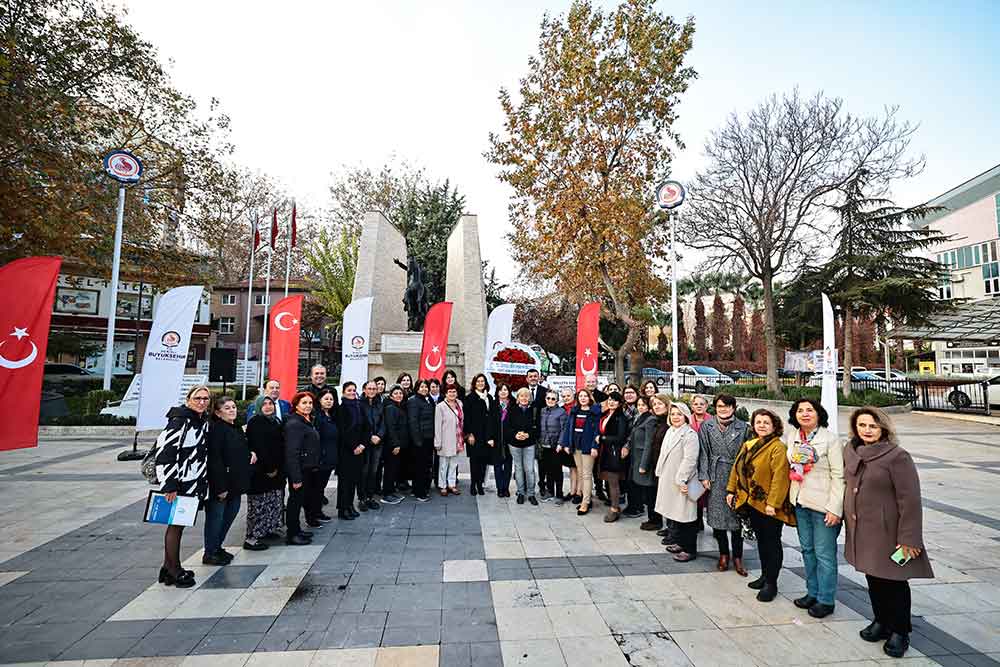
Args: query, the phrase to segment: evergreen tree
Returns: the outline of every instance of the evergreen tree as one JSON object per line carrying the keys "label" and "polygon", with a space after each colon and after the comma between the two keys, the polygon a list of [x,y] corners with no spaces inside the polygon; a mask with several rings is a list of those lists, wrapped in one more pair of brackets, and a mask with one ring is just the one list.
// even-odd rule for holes
{"label": "evergreen tree", "polygon": [[695,347],[698,360],[703,361],[707,359],[707,337],[705,313],[704,303],[701,297],[696,297],[695,302],[695,328],[694,332],[695,338]]}
{"label": "evergreen tree", "polygon": [[680,305],[679,304],[676,315],[678,324],[678,364],[686,364],[689,360],[689,352],[688,343],[684,321]]}
{"label": "evergreen tree", "polygon": [[731,320],[732,326],[732,346],[733,356],[735,360],[741,360],[746,359],[745,352],[746,329],[745,316],[745,304],[742,296],[738,293],[734,296],[733,309]]}
{"label": "evergreen tree", "polygon": [[726,314],[725,306],[719,293],[716,293],[713,300],[711,320],[711,336],[712,340],[711,357],[714,360],[720,360],[725,357],[729,341],[729,337],[730,329]]}
{"label": "evergreen tree", "polygon": [[751,321],[750,344],[751,352],[747,355],[752,361],[760,363],[766,360],[766,342],[763,334],[764,314],[762,308],[754,309]]}
{"label": "evergreen tree", "polygon": [[[848,369],[854,362],[854,331],[856,318],[870,318],[880,326],[888,320],[913,326],[924,324],[930,315],[947,305],[936,298],[936,287],[943,274],[943,266],[925,256],[929,249],[949,240],[949,236],[930,228],[913,229],[907,223],[920,219],[937,209],[924,206],[901,208],[888,199],[865,195],[868,173],[863,170],[846,184],[844,204],[834,207],[841,221],[835,237],[836,250],[833,257],[819,272],[819,277],[832,301],[842,307],[842,319],[845,326],[842,365]],[[850,395],[850,373],[845,373],[843,391],[845,395]]]}

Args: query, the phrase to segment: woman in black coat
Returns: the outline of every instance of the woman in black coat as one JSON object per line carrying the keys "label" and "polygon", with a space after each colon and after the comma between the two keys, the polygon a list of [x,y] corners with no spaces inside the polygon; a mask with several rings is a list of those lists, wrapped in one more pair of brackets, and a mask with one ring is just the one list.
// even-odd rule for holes
{"label": "woman in black coat", "polygon": [[623,396],[618,392],[611,392],[606,399],[607,411],[603,413],[599,419],[597,441],[600,448],[599,456],[601,476],[608,484],[611,505],[604,521],[610,523],[618,520],[620,513],[621,482],[625,477],[627,471],[629,420],[622,410]]}
{"label": "woman in black coat", "polygon": [[353,382],[345,382],[342,388],[342,398],[338,413],[339,441],[337,468],[338,481],[337,500],[338,517],[343,520],[352,520],[361,515],[354,507],[353,500],[361,474],[364,450],[370,443],[370,429],[357,394],[357,385]]}
{"label": "woman in black coat", "polygon": [[320,523],[332,520],[323,511],[326,487],[338,460],[339,435],[337,425],[337,414],[336,397],[332,388],[321,390],[318,400],[319,405],[315,412],[314,424],[320,436],[320,452],[319,465],[312,474],[308,485],[309,493],[306,499],[306,509],[307,523],[316,528]]}
{"label": "woman in black coat", "polygon": [[285,471],[288,479],[289,493],[286,508],[286,543],[290,545],[303,545],[311,543],[312,533],[301,530],[300,514],[309,490],[307,486],[314,470],[319,466],[320,452],[321,448],[319,434],[314,425],[313,407],[314,395],[309,392],[299,392],[291,400],[293,411],[285,423]]}
{"label": "woman in black coat", "polygon": [[250,451],[257,456],[251,477],[246,517],[246,537],[243,549],[254,551],[269,548],[261,541],[267,537],[275,537],[280,527],[283,508],[285,479],[283,475],[284,437],[281,423],[277,416],[274,400],[270,397],[264,397],[258,411],[247,424],[246,435]]}
{"label": "woman in black coat", "polygon": [[506,498],[510,497],[509,488],[513,463],[513,458],[506,443],[508,434],[507,421],[509,413],[514,408],[514,402],[508,384],[501,384],[497,386],[495,397],[495,405],[491,418],[491,431],[489,437],[495,442],[490,448],[490,460],[493,465],[498,497]]}
{"label": "woman in black coat", "polygon": [[486,376],[480,373],[473,378],[469,391],[463,401],[464,415],[463,428],[467,454],[470,460],[471,476],[471,494],[476,495],[484,495],[484,485],[487,467],[491,461],[492,424],[496,403],[495,398],[490,395]]}
{"label": "woman in black coat", "polygon": [[399,385],[395,385],[389,391],[388,398],[383,404],[383,419],[385,430],[385,436],[382,447],[383,463],[382,495],[381,502],[385,504],[397,504],[403,500],[395,492],[396,484],[401,468],[401,463],[408,454],[408,450],[410,446],[410,432],[407,411],[404,401],[404,391]]}
{"label": "woman in black coat", "polygon": [[407,415],[410,432],[410,451],[409,464],[413,482],[413,495],[418,501],[425,502],[429,499],[430,469],[434,446],[434,422],[436,405],[429,395],[429,384],[425,379],[417,382],[415,392],[407,401]]}
{"label": "woman in black coat", "polygon": [[239,512],[242,495],[250,489],[251,464],[256,462],[256,456],[251,453],[242,429],[236,426],[237,407],[234,398],[223,396],[215,400],[214,413],[207,440],[208,459],[207,464],[209,490],[205,505],[206,518],[204,528],[205,547],[202,562],[207,565],[228,565],[234,557],[222,548],[228,531]]}

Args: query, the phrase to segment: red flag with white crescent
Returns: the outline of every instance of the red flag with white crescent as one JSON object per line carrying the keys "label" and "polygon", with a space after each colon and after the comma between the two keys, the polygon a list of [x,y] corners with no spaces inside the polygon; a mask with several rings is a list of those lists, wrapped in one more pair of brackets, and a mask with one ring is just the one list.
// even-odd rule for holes
{"label": "red flag with white crescent", "polygon": [[8,286],[0,295],[0,402],[4,406],[5,416],[0,422],[0,450],[34,447],[38,445],[38,426],[44,369],[53,303],[61,262],[60,257],[28,257],[11,262],[0,268],[0,284]]}
{"label": "red flag with white crescent", "polygon": [[598,345],[600,310],[600,302],[592,302],[586,304],[582,307],[578,316],[578,326],[576,356],[577,360],[576,369],[576,386],[577,390],[585,386],[585,378],[589,375],[597,376],[598,366]]}
{"label": "red flag with white crescent", "polygon": [[296,207],[296,206],[293,202],[293,208],[291,217],[290,230],[290,247],[296,247],[297,241]]}
{"label": "red flag with white crescent", "polygon": [[453,302],[440,302],[432,306],[428,311],[425,319],[418,375],[418,379],[442,378],[444,372]]}
{"label": "red flag with white crescent", "polygon": [[304,296],[300,294],[284,298],[274,305],[270,312],[268,379],[277,379],[280,383],[280,399],[290,400],[297,391],[298,370],[301,324],[301,310]]}
{"label": "red flag with white crescent", "polygon": [[274,249],[276,240],[278,233],[277,208],[273,208],[271,231],[270,244],[272,249]]}

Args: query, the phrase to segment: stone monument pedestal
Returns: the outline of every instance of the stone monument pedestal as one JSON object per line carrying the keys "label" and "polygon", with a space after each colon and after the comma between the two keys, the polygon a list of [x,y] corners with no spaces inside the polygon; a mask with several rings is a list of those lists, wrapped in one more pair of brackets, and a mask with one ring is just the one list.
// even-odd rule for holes
{"label": "stone monument pedestal", "polygon": [[[387,388],[392,386],[400,373],[407,372],[416,380],[419,375],[420,350],[423,336],[422,332],[396,331],[389,331],[382,334],[378,350],[369,354],[369,378],[384,376],[387,382]],[[460,346],[455,343],[449,343],[444,366],[437,375],[439,380],[445,369],[455,370],[460,383],[464,383],[463,371],[465,364],[465,356],[460,350]]]}

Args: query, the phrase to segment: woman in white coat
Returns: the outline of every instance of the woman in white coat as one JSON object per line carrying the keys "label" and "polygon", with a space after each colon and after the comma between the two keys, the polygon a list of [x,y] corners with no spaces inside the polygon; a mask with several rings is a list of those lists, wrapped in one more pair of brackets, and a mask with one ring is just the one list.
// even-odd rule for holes
{"label": "woman in white coat", "polygon": [[442,496],[459,495],[457,480],[459,455],[464,449],[464,414],[462,402],[458,398],[457,386],[449,385],[445,391],[444,400],[437,404],[435,414],[434,446],[439,458],[438,482]]}
{"label": "woman in white coat", "polygon": [[697,555],[697,502],[688,496],[688,482],[696,476],[699,453],[698,436],[689,424],[691,413],[686,404],[674,401],[670,406],[669,419],[670,426],[663,439],[656,467],[658,485],[655,509],[672,525],[671,535],[676,539],[676,544],[667,545],[667,550],[674,554],[674,559],[681,562],[693,561]]}

